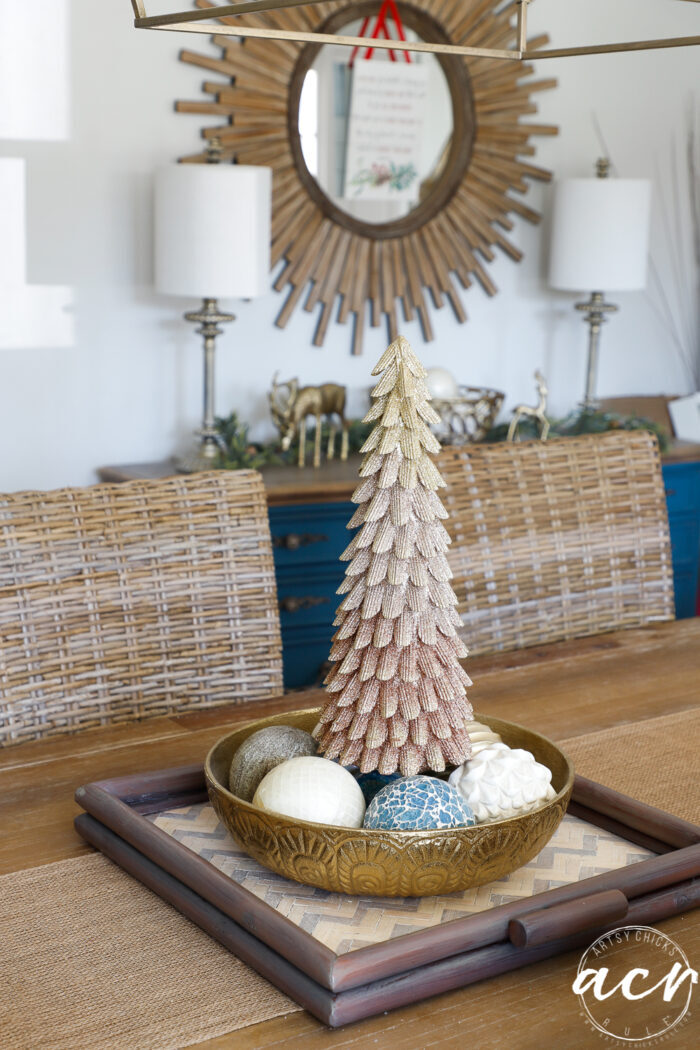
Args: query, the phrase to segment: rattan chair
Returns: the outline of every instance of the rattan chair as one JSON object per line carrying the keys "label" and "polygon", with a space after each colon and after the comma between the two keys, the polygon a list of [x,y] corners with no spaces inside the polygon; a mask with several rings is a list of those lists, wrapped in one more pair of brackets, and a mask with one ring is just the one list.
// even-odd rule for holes
{"label": "rattan chair", "polygon": [[282,658],[274,570],[265,496],[261,476],[254,471],[222,472],[47,492],[26,492],[0,497],[0,746],[117,722],[202,709],[232,702],[249,702],[282,692]]}
{"label": "rattan chair", "polygon": [[656,439],[647,432],[617,432],[604,435],[538,442],[466,446],[442,450],[437,462],[448,487],[441,494],[451,519],[445,523],[453,541],[448,555],[463,625],[460,632],[472,654],[496,652],[674,619],[673,582],[666,503]]}

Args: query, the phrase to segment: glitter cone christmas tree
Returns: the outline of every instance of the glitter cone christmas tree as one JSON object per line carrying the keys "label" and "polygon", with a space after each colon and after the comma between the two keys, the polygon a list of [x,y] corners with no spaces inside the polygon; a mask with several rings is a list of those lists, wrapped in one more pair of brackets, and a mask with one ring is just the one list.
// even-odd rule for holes
{"label": "glitter cone christmas tree", "polygon": [[371,395],[375,401],[364,421],[377,423],[361,451],[366,454],[359,473],[363,480],[351,498],[359,506],[347,527],[359,529],[340,559],[349,562],[338,593],[346,595],[338,608],[330,659],[334,664],[325,681],[328,699],[314,733],[324,757],[359,766],[363,772],[415,774],[424,770],[443,771],[448,764],[459,765],[472,754],[466,726],[474,714],[465,694],[470,681],[458,660],[468,654],[455,629],[460,623],[445,553],[450,540],[442,522],[448,515],[435,491],[445,484],[429,455],[441,448],[427,424],[439,422],[424,382],[425,371],[404,337],[399,337],[386,351],[371,374],[381,376]]}

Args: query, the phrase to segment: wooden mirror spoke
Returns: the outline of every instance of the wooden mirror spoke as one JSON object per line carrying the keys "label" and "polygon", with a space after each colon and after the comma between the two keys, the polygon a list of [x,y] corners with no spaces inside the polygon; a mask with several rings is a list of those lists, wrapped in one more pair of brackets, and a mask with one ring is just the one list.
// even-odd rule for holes
{"label": "wooden mirror spoke", "polygon": [[[202,130],[204,139],[219,138],[225,160],[273,168],[272,265],[282,267],[273,287],[287,295],[275,323],[283,328],[298,306],[318,316],[313,345],[322,346],[332,319],[341,324],[354,320],[353,353],[361,353],[365,322],[375,328],[385,321],[391,341],[396,337],[400,321],[418,318],[426,341],[433,338],[429,311],[450,305],[458,322],[467,320],[461,294],[477,282],[490,297],[498,291],[485,268],[501,251],[517,262],[523,255],[511,239],[515,217],[537,224],[540,215],[521,200],[532,180],[549,181],[551,173],[532,162],[534,137],[557,134],[557,127],[531,121],[537,110],[533,95],[556,86],[554,78],[534,80],[532,64],[438,55],[453,106],[453,133],[446,159],[421,202],[403,217],[375,225],[353,217],[330,200],[306,166],[300,144],[298,117],[302,83],[322,45],[279,39],[238,38],[213,34],[217,55],[182,50],[180,59],[226,79],[203,81],[204,101],[176,102],[177,111],[222,116],[224,124]],[[516,4],[501,7],[500,0],[426,0],[419,6],[397,0],[402,20],[426,42],[511,48],[517,44]],[[245,25],[259,28],[335,33],[350,22],[378,12],[380,0],[332,1],[243,16]],[[528,40],[529,53],[547,44],[546,35]],[[195,164],[206,161],[206,150],[181,159]],[[209,0],[195,0],[197,8],[215,7]],[[235,24],[241,20],[222,17],[221,22]]]}

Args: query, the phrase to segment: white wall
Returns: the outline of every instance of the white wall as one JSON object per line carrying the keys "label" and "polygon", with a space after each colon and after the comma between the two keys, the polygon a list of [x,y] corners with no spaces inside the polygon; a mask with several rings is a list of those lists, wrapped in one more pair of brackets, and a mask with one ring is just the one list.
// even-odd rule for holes
{"label": "white wall", "polygon": [[[91,483],[96,465],[160,459],[183,447],[201,412],[200,343],[179,315],[190,304],[156,297],[151,289],[150,178],[155,166],[197,149],[200,118],[173,113],[174,98],[198,98],[203,73],[176,61],[180,45],[204,49],[209,45],[173,34],[134,31],[128,0],[71,0],[71,137],[64,142],[0,143],[0,155],[26,157],[28,173],[28,278],[31,283],[71,285],[74,291],[76,342],[72,349],[0,350],[0,490]],[[470,322],[460,327],[446,308],[433,314],[436,341],[425,346],[415,323],[402,326],[427,365],[444,364],[464,383],[493,385],[508,391],[508,404],[533,397],[533,370],[540,366],[549,379],[552,411],[564,412],[580,398],[584,379],[586,329],[571,307],[574,297],[549,293],[543,281],[547,222],[540,230],[519,222],[514,238],[527,254],[520,266],[503,257],[490,269],[501,293],[489,301],[476,286],[464,296]],[[561,176],[590,173],[599,149],[591,115],[596,113],[621,175],[654,176],[655,164],[667,172],[672,137],[681,138],[684,106],[698,83],[700,49],[542,61],[538,73],[559,76],[559,89],[540,95],[541,120],[561,125],[559,138],[539,140],[537,161]],[[235,408],[255,425],[255,434],[269,434],[265,393],[274,370],[310,382],[334,379],[347,384],[359,409],[371,368],[385,345],[384,328],[367,332],[364,357],[350,356],[350,328],[332,325],[323,350],[310,346],[316,318],[299,310],[284,332],[272,325],[283,298],[273,292],[256,302],[231,304],[239,319],[220,341],[218,407],[221,412]],[[698,5],[646,0],[540,0],[530,8],[533,31],[548,28],[554,44],[700,33]],[[622,309],[604,333],[599,389],[601,395],[686,391],[690,384],[669,348],[669,339],[642,293],[617,296]],[[549,189],[536,184],[527,199],[533,206],[547,208]],[[27,77],[42,75],[27,55]]]}

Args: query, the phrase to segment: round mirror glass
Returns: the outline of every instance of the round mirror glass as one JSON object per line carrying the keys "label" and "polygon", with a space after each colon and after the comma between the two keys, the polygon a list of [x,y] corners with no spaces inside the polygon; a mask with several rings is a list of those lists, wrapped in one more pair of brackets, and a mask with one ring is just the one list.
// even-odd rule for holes
{"label": "round mirror glass", "polygon": [[[452,95],[441,61],[433,54],[372,49],[371,34],[380,39],[402,35],[408,40],[422,39],[417,30],[401,18],[401,5],[381,5],[363,18],[353,17],[333,29],[339,35],[367,38],[367,45],[354,50],[346,46],[321,45],[303,76],[298,109],[298,129],[302,158],[308,173],[331,204],[347,216],[362,223],[381,225],[398,221],[426,202],[445,170],[450,156],[455,122]],[[392,8],[399,15],[400,27],[395,24]]]}

